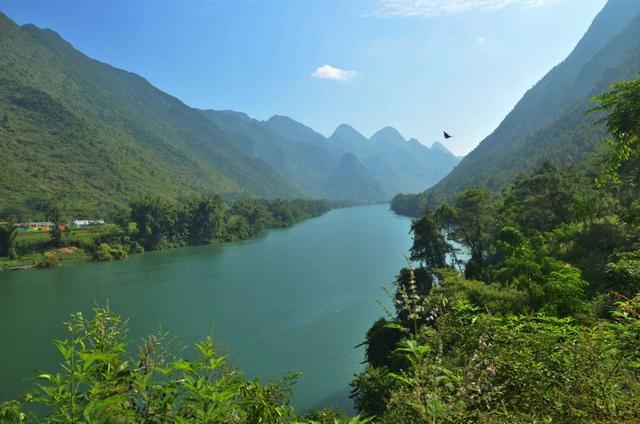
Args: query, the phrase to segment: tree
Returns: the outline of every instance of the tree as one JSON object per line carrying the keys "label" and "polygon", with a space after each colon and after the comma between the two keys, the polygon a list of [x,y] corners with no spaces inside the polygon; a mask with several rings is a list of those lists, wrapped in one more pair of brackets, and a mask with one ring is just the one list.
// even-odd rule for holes
{"label": "tree", "polygon": [[468,278],[478,278],[482,275],[485,264],[485,258],[490,244],[492,231],[494,226],[493,207],[489,193],[483,189],[471,189],[464,192],[457,197],[453,206],[441,206],[436,212],[437,220],[444,225],[448,238],[465,246],[469,249],[471,257],[465,269]]}
{"label": "tree", "polygon": [[197,200],[191,204],[190,241],[191,244],[207,244],[216,239],[220,238],[224,225],[224,210],[222,206],[222,200],[217,196],[213,198],[204,198]]}
{"label": "tree", "polygon": [[64,222],[63,218],[63,214],[62,210],[58,204],[51,204],[48,208],[47,214],[47,218],[53,225],[50,231],[51,237],[51,241],[54,246],[60,246],[62,243],[62,231],[60,227]]}
{"label": "tree", "polygon": [[8,224],[0,227],[0,256],[4,256],[10,259],[17,259],[16,246],[16,240],[18,232],[18,228],[12,224]]}
{"label": "tree", "polygon": [[623,166],[632,160],[640,157],[640,78],[633,81],[621,82],[614,84],[612,90],[594,98],[600,105],[592,109],[592,111],[604,111],[609,113],[606,122],[609,132],[613,138],[609,142],[611,150],[604,176],[604,180],[619,182],[619,173]]}
{"label": "tree", "polygon": [[111,221],[115,224],[119,226],[123,230],[124,234],[129,234],[129,224],[131,220],[131,209],[127,207],[123,207],[115,211],[111,217]]}
{"label": "tree", "polygon": [[584,290],[589,284],[582,279],[580,270],[567,265],[560,270],[551,273],[544,285],[543,289],[546,299],[546,303],[543,311],[552,313],[560,317],[574,316],[577,314],[586,312],[588,307]]}
{"label": "tree", "polygon": [[562,224],[570,222],[574,216],[574,200],[576,196],[577,180],[569,171],[562,171],[549,162],[545,162],[538,170],[530,174],[523,174],[516,178],[505,197],[504,213],[528,234],[535,232],[543,232],[550,231]]}
{"label": "tree", "polygon": [[447,242],[442,230],[437,224],[431,213],[427,212],[423,217],[412,222],[411,231],[414,235],[413,245],[410,251],[410,258],[415,261],[419,261],[425,268],[432,272],[439,268],[443,268],[447,266],[447,255],[452,254],[453,250],[452,246]]}
{"label": "tree", "polygon": [[145,198],[134,202],[130,205],[131,209],[131,219],[136,223],[137,227],[136,240],[143,246],[145,250],[156,250],[162,248],[170,238],[176,221],[176,209],[174,205],[160,198]]}

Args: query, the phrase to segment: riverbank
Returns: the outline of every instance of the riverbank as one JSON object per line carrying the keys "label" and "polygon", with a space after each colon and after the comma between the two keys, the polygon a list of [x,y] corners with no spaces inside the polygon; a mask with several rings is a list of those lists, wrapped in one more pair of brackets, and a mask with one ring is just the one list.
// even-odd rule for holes
{"label": "riverbank", "polygon": [[66,230],[55,240],[49,232],[17,233],[13,249],[18,253],[18,259],[0,258],[0,271],[14,271],[57,267],[66,262],[89,261],[108,261],[125,259],[131,254],[189,246],[214,244],[251,239],[270,229],[287,228],[307,219],[317,217],[340,205],[314,200],[241,200],[228,204],[214,197],[191,200],[183,203],[173,203],[158,199],[147,199],[135,202],[119,218],[120,224],[111,224],[84,229]]}
{"label": "riverbank", "polygon": [[0,272],[37,269],[45,268],[45,254],[55,254],[60,264],[64,263],[84,261],[91,261],[91,256],[89,246],[93,246],[98,239],[114,231],[114,227],[97,227],[95,228],[71,230],[64,233],[62,240],[63,246],[57,247],[51,246],[51,236],[48,232],[32,233],[18,233],[16,240],[16,250],[19,258],[13,259],[0,256]]}

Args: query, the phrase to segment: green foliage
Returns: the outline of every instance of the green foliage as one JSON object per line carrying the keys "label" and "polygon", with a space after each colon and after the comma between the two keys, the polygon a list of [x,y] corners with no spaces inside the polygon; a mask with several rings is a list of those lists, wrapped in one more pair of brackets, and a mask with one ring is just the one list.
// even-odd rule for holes
{"label": "green foliage", "polygon": [[487,257],[491,233],[495,224],[493,211],[494,207],[488,191],[479,189],[471,189],[459,195],[456,199],[453,207],[443,206],[436,211],[436,218],[441,224],[449,239],[468,247],[472,258],[467,264],[466,273],[469,278],[478,277]]}
{"label": "green foliage", "polygon": [[[66,229],[53,235],[49,233],[17,233],[10,225],[6,227],[0,225],[0,257],[4,251],[2,247],[13,243],[15,256],[7,265],[11,266],[35,264],[45,267],[58,265],[52,255],[41,256],[52,248],[65,252],[64,260],[72,257],[66,253],[78,251],[73,257],[78,258],[84,252],[96,261],[106,261],[124,259],[131,253],[141,253],[147,250],[154,250],[191,245],[197,245],[247,239],[255,236],[268,229],[288,227],[303,220],[321,215],[336,205],[327,201],[313,200],[280,199],[276,200],[242,199],[231,202],[225,201],[219,196],[189,198],[179,202],[148,196],[135,201],[113,213],[111,224],[83,229]],[[58,208],[57,216],[64,216],[62,208]],[[44,205],[45,210],[50,210],[50,205]]]}
{"label": "green foliage", "polygon": [[542,288],[545,299],[544,306],[542,312],[560,317],[577,316],[588,311],[588,307],[586,301],[585,289],[589,284],[582,279],[580,270],[567,266],[558,271],[552,272],[545,282]]}
{"label": "green foliage", "polygon": [[640,79],[632,81],[615,83],[612,90],[594,98],[600,105],[592,110],[608,112],[607,127],[612,138],[609,142],[611,148],[604,179],[620,182],[619,172],[626,163],[640,157]]}
{"label": "green foliage", "polygon": [[508,215],[527,235],[535,231],[540,232],[550,231],[562,225],[573,221],[575,217],[573,206],[574,197],[577,196],[576,178],[572,178],[568,171],[561,171],[554,165],[548,162],[531,174],[524,174],[517,177],[512,184],[504,201],[506,210],[502,212]]}
{"label": "green foliage", "polygon": [[414,240],[413,245],[410,251],[410,259],[419,262],[427,269],[433,270],[439,268],[444,268],[447,264],[447,256],[453,254],[453,248],[446,240],[439,227],[436,223],[434,217],[429,214],[425,214],[422,218],[413,221],[411,229],[414,235]]}
{"label": "green foliage", "polygon": [[93,259],[97,261],[105,261],[120,260],[128,258],[128,253],[126,249],[121,245],[111,246],[106,243],[101,243],[96,249],[93,253]]}
{"label": "green foliage", "polygon": [[637,307],[629,307],[630,302],[637,305],[639,297],[618,308],[617,315],[625,318],[614,322],[601,322],[594,326],[578,325],[573,320],[534,315],[494,317],[460,300],[446,303],[434,325],[423,326],[417,334],[408,336],[394,354],[404,356],[408,365],[399,371],[390,372],[384,367],[370,367],[354,379],[356,405],[360,412],[377,415],[380,423],[436,422],[440,423],[481,422],[509,423],[514,422],[632,422],[640,418],[640,408],[635,400],[640,392],[639,353],[635,340],[640,334]]}
{"label": "green foliage", "polygon": [[230,204],[221,201],[218,196],[210,199],[200,198],[180,203],[167,201],[160,198],[146,198],[133,202],[130,206],[130,217],[136,225],[136,230],[131,235],[132,239],[142,245],[145,250],[154,250],[189,244],[203,244],[224,241],[248,239],[270,228],[287,227],[304,219],[320,215],[329,209],[329,204],[324,201],[302,200],[268,200],[248,199],[238,200]]}
{"label": "green foliage", "polygon": [[16,226],[11,224],[7,224],[5,225],[0,225],[0,256],[4,256],[10,259],[17,259],[16,246],[16,239],[18,234],[18,230]]}
{"label": "green foliage", "polygon": [[[638,168],[630,155],[616,167],[605,163],[604,175],[615,172],[619,185],[597,185],[594,170],[562,169],[547,163],[532,173],[520,176],[498,196],[489,196],[485,190],[473,189],[461,193],[451,205],[445,205],[413,223],[414,241],[411,258],[418,262],[418,270],[402,269],[394,287],[395,313],[374,324],[365,337],[367,369],[353,379],[353,397],[358,411],[383,423],[450,423],[471,422],[494,423],[534,422],[587,423],[623,423],[640,421],[640,347],[640,279],[638,207]],[[620,85],[601,100],[622,115],[610,118],[611,132],[623,142],[638,142],[626,136],[636,125],[639,99],[629,95],[635,84]],[[469,253],[463,276],[434,246],[443,245],[444,235]],[[419,275],[435,276],[431,284],[421,289]]]}
{"label": "green foliage", "polygon": [[39,262],[37,264],[37,268],[54,268],[60,266],[60,255],[55,251],[46,251],[43,255]]}
{"label": "green foliage", "polygon": [[632,296],[634,291],[638,290],[640,286],[640,258],[637,252],[619,255],[614,262],[611,262],[606,265],[606,271],[609,283],[608,286],[610,289],[628,296]]}
{"label": "green foliage", "polygon": [[0,158],[5,165],[0,171],[0,214],[14,217],[17,223],[42,212],[38,206],[54,201],[75,212],[90,214],[114,210],[143,195],[161,196],[168,199],[214,193],[272,198],[301,195],[271,167],[238,148],[231,134],[223,131],[196,110],[157,89],[138,76],[92,60],[76,50],[53,31],[40,29],[32,25],[19,26],[0,14],[0,136],[3,142]]}

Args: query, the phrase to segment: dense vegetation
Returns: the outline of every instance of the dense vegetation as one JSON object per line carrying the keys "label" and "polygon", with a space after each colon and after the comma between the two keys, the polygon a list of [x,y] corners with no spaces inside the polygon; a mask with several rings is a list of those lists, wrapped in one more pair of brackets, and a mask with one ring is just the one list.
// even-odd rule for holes
{"label": "dense vegetation", "polygon": [[[329,209],[329,203],[323,201],[301,200],[257,200],[253,199],[239,200],[229,204],[223,203],[219,197],[200,198],[185,202],[170,202],[157,198],[149,198],[133,202],[128,210],[123,210],[121,216],[122,222],[134,221],[136,229],[130,239],[135,243],[139,243],[146,250],[153,250],[177,246],[206,244],[217,241],[227,241],[247,239],[260,233],[269,228],[280,228],[289,226],[304,219],[320,215]],[[120,236],[127,240],[127,234],[125,230]]]}
{"label": "dense vegetation", "polygon": [[19,26],[0,13],[0,139],[2,144],[0,159],[4,165],[0,171],[0,211],[18,213],[39,212],[41,205],[60,200],[77,212],[90,213],[120,206],[142,195],[156,195],[168,198],[188,197],[200,194],[237,194],[267,198],[302,196],[300,192],[280,177],[270,166],[243,153],[226,134],[195,110],[155,88],[142,78],[91,59],[76,50],[53,31],[40,29],[32,25]]}
{"label": "dense vegetation", "polygon": [[376,416],[379,423],[467,422],[498,423],[531,422],[589,423],[638,422],[640,414],[640,260],[640,80],[616,84],[613,90],[599,97],[601,112],[609,113],[607,124],[611,137],[608,156],[590,161],[590,166],[577,169],[545,164],[533,173],[519,175],[499,196],[484,189],[470,189],[459,194],[452,202],[427,211],[411,225],[414,236],[411,259],[418,266],[400,271],[392,298],[396,309],[372,326],[365,338],[367,369],[353,380],[353,396],[358,410],[365,416]]}
{"label": "dense vegetation", "polygon": [[[223,201],[220,196],[203,197],[171,202],[161,197],[147,197],[131,202],[130,205],[115,212],[108,226],[82,230],[56,229],[50,233],[22,234],[18,237],[15,227],[11,224],[0,226],[0,255],[12,260],[11,264],[35,264],[42,267],[58,266],[60,257],[71,254],[75,258],[85,252],[95,260],[114,260],[127,258],[127,254],[190,245],[197,245],[247,239],[259,234],[267,229],[287,227],[308,218],[319,216],[335,205],[326,201],[306,200],[271,200],[241,199],[231,202]],[[44,215],[52,222],[63,223],[62,210],[55,203],[47,207],[48,213]]]}
{"label": "dense vegetation", "polygon": [[569,57],[551,71],[525,95],[495,131],[478,145],[456,168],[432,189],[415,196],[398,196],[394,201],[394,209],[404,214],[419,216],[424,206],[452,200],[456,193],[474,187],[481,187],[498,192],[507,186],[521,172],[531,172],[549,161],[561,166],[577,166],[599,148],[607,130],[599,123],[599,114],[584,115],[592,107],[591,98],[607,89],[614,81],[635,79],[640,72],[640,2],[633,0],[611,0],[595,19],[591,27]]}

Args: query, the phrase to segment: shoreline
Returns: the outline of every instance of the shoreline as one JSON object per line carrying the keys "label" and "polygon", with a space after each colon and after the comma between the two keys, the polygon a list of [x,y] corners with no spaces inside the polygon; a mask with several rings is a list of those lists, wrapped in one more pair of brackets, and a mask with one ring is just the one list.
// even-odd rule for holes
{"label": "shoreline", "polygon": [[[84,262],[100,262],[119,261],[126,260],[129,255],[137,255],[152,252],[171,250],[189,247],[224,245],[230,243],[246,241],[258,238],[270,231],[282,229],[287,229],[306,221],[320,217],[338,208],[333,208],[315,216],[311,216],[293,223],[287,226],[279,226],[267,228],[259,233],[251,235],[250,237],[227,240],[220,240],[202,244],[169,245],[164,248],[139,252],[132,251],[128,252],[126,257],[108,260],[100,260],[92,258],[92,252],[87,249],[75,246],[68,246],[50,249],[40,252],[32,252],[13,260],[5,258],[0,258],[0,273],[53,269],[61,266],[65,263]],[[52,266],[39,266],[40,261],[44,258],[45,253],[55,252],[59,260],[59,264]]]}

